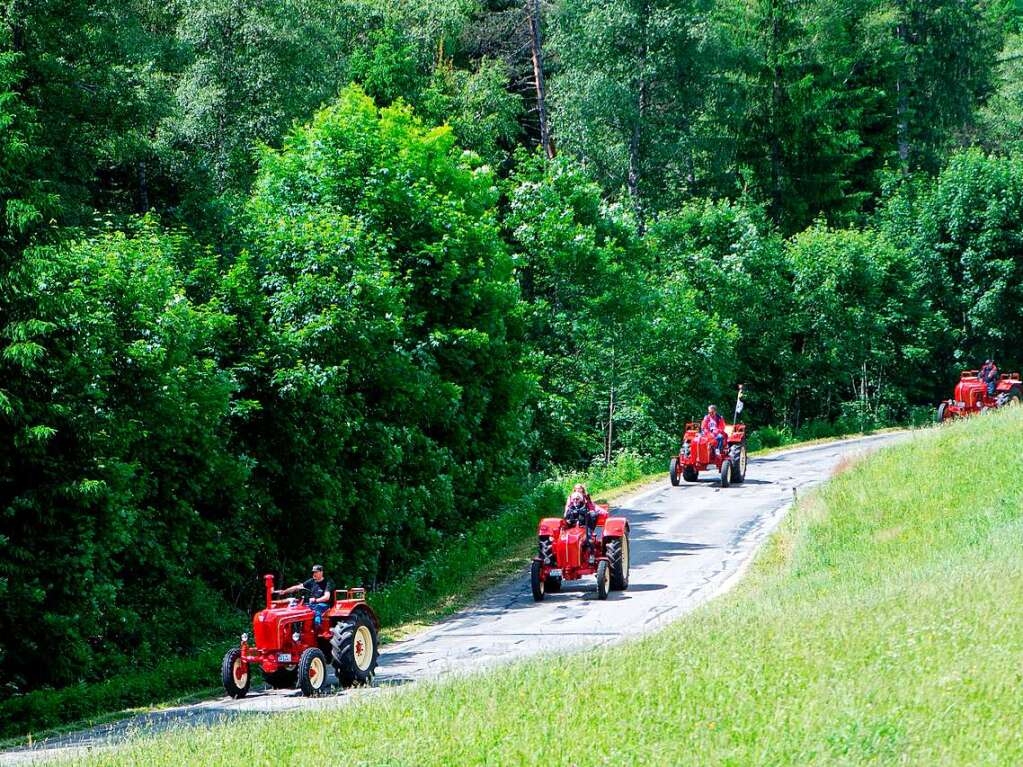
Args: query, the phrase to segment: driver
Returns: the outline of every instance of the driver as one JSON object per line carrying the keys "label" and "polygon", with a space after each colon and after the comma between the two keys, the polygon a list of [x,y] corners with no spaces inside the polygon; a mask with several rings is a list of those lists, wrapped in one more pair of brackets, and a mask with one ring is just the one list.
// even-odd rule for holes
{"label": "driver", "polygon": [[322,621],[323,614],[330,608],[334,593],[334,585],[332,581],[324,576],[322,565],[317,564],[312,567],[312,577],[306,581],[275,592],[274,596],[284,596],[304,590],[309,593],[308,604],[314,613],[314,626],[318,628]]}
{"label": "driver", "polygon": [[719,453],[724,450],[725,432],[725,422],[722,416],[717,413],[716,405],[710,404],[708,407],[707,414],[704,418],[701,424],[701,432],[715,437],[717,445],[717,449]]}

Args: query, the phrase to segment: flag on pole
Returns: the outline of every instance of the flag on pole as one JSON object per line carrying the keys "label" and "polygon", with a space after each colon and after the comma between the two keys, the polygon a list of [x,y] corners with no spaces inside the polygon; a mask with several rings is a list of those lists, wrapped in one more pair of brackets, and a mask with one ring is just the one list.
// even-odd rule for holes
{"label": "flag on pole", "polygon": [[733,423],[738,417],[738,415],[742,413],[744,406],[744,385],[739,383],[737,397],[733,419]]}

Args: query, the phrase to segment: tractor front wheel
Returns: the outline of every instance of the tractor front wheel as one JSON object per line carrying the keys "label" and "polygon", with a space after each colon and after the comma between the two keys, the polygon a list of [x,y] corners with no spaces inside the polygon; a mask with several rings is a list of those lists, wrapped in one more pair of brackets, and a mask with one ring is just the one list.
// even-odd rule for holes
{"label": "tractor front wheel", "polygon": [[691,466],[686,465],[682,467],[682,477],[685,481],[690,483],[698,481],[698,472]]}
{"label": "tractor front wheel", "polygon": [[293,668],[291,669],[283,668],[273,672],[264,674],[265,680],[269,686],[275,689],[284,689],[295,688],[297,681],[297,669]]}
{"label": "tractor front wheel", "polygon": [[598,564],[596,572],[597,586],[597,595],[599,600],[606,600],[611,588],[611,571],[607,560],[601,560]]}
{"label": "tractor front wheel", "polygon": [[612,538],[608,539],[606,550],[610,566],[610,588],[614,590],[627,590],[629,583],[630,558],[628,533],[626,531],[621,538]]}
{"label": "tractor front wheel", "polygon": [[543,600],[545,595],[545,581],[542,577],[542,563],[538,560],[533,560],[531,567],[531,585],[534,601],[539,602]]}
{"label": "tractor front wheel", "polygon": [[373,620],[365,611],[356,609],[347,619],[337,622],[332,629],[331,644],[332,662],[340,684],[345,687],[366,685],[372,682],[379,656],[376,626]]}
{"label": "tractor front wheel", "polygon": [[305,696],[317,696],[327,685],[327,665],[326,658],[320,648],[312,647],[306,649],[300,657],[297,671],[299,687]]}
{"label": "tractor front wheel", "polygon": [[937,409],[935,419],[936,423],[942,423],[946,419],[947,403],[943,402],[939,404]]}
{"label": "tractor front wheel", "polygon": [[669,466],[669,478],[672,486],[677,486],[680,484],[680,480],[678,468],[678,458],[676,457],[671,459]]}
{"label": "tractor front wheel", "polygon": [[250,675],[248,665],[241,657],[241,652],[239,648],[233,648],[225,654],[222,663],[222,680],[225,690],[231,698],[244,698],[250,688]]}
{"label": "tractor front wheel", "polygon": [[722,488],[727,488],[730,483],[732,468],[732,461],[726,458],[722,463],[720,471],[720,483]]}

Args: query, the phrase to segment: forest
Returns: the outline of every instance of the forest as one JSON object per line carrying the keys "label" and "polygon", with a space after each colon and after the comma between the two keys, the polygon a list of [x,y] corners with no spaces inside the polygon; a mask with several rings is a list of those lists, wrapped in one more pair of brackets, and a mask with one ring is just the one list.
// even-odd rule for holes
{"label": "forest", "polygon": [[549,473],[615,461],[620,455],[668,456],[684,424],[714,402],[730,417],[738,383],[747,386],[745,420],[754,428],[805,434],[854,432],[925,420],[961,370],[992,356],[1004,370],[1023,363],[1023,12],[1015,0],[179,0],[6,0],[0,28],[0,697],[99,679],[220,638],[249,605],[263,572],[302,573],[316,559],[341,583],[385,584]]}

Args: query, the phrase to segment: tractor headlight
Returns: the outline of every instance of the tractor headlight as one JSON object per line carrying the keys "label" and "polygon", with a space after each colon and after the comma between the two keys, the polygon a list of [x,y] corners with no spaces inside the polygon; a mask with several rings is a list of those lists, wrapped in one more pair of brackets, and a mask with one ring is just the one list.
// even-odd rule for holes
{"label": "tractor headlight", "polygon": [[301,637],[300,633],[296,631],[292,635],[292,641],[296,643],[299,642],[299,641]]}
{"label": "tractor headlight", "polygon": [[243,632],[241,635],[241,642],[247,642],[249,637],[247,633]]}

